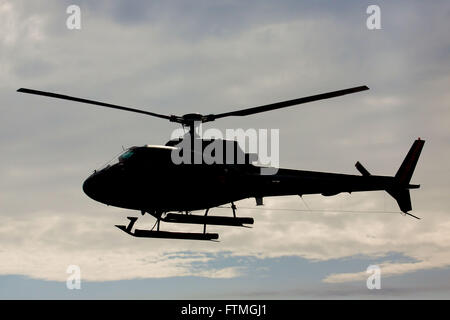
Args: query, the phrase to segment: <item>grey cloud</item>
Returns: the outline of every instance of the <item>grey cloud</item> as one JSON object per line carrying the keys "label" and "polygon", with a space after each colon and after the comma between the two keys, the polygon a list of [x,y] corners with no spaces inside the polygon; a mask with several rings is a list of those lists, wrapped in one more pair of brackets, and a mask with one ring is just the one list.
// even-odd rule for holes
{"label": "grey cloud", "polygon": [[22,61],[14,67],[14,71],[18,77],[29,78],[37,77],[40,78],[52,71],[53,67],[51,63],[40,60],[34,59],[36,60]]}

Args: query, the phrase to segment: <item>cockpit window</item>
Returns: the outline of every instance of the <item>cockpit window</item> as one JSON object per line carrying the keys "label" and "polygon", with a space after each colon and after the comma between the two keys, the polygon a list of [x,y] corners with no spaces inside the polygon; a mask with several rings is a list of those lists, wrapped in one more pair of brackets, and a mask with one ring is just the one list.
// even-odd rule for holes
{"label": "cockpit window", "polygon": [[132,157],[133,156],[135,152],[132,150],[127,150],[126,152],[119,156],[118,160],[120,161],[118,162],[123,162],[128,159]]}

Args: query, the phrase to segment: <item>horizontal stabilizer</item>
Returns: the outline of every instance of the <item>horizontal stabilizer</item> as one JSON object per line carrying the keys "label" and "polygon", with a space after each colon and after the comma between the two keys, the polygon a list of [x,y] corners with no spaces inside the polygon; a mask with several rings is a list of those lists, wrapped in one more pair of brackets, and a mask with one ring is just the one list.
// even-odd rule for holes
{"label": "horizontal stabilizer", "polygon": [[369,176],[371,175],[367,169],[358,161],[355,165],[356,169],[364,176]]}

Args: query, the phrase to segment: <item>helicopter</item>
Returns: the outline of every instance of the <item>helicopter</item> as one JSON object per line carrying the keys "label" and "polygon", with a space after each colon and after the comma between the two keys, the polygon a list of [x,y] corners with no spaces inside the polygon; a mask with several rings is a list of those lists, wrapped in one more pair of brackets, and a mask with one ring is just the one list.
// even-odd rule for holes
{"label": "helicopter", "polygon": [[[83,183],[83,189],[86,195],[96,201],[111,206],[139,211],[143,215],[147,213],[156,218],[155,225],[150,229],[133,229],[138,217],[128,217],[129,224],[115,226],[133,237],[217,241],[220,236],[216,233],[208,233],[205,228],[209,225],[244,227],[250,227],[254,222],[253,217],[237,217],[235,202],[249,198],[255,198],[257,206],[263,205],[264,197],[316,194],[331,196],[344,192],[385,191],[396,200],[401,212],[419,220],[420,218],[408,212],[413,210],[409,190],[421,187],[410,182],[425,141],[419,138],[415,140],[394,177],[388,176],[372,175],[358,160],[355,165],[360,175],[321,172],[276,168],[275,174],[268,175],[261,172],[266,168],[254,164],[254,154],[245,153],[234,140],[221,141],[234,152],[233,157],[243,156],[244,161],[239,163],[222,161],[210,164],[204,163],[173,163],[173,153],[180,151],[180,143],[190,142],[191,148],[182,152],[189,152],[192,159],[212,143],[217,143],[216,139],[200,139],[195,130],[200,124],[228,117],[241,117],[369,90],[368,86],[359,86],[350,88],[228,112],[213,114],[189,113],[181,116],[161,114],[143,110],[55,93],[24,88],[19,88],[18,92],[78,102],[143,114],[177,123],[189,129],[185,136],[170,140],[164,145],[154,145],[134,146],[127,149],[118,157],[116,162],[93,172]],[[163,231],[160,227],[160,222],[203,225],[203,232],[185,232]],[[231,203],[232,216],[217,216],[209,214],[210,209]],[[202,148],[198,150],[192,146],[201,141]],[[204,210],[204,214],[192,214],[192,212]]]}

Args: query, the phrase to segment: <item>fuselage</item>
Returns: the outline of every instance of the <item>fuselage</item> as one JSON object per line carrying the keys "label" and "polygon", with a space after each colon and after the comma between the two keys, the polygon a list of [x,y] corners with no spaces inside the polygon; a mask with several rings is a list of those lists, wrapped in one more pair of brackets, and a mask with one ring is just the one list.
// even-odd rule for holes
{"label": "fuselage", "polygon": [[119,161],[93,173],[83,184],[83,189],[88,196],[95,200],[108,205],[135,210],[164,212],[171,211],[190,211],[210,208],[251,197],[260,198],[274,196],[313,194],[333,195],[342,192],[383,190],[393,181],[393,177],[377,176],[363,176],[285,169],[278,169],[274,175],[262,174],[262,168],[249,163],[241,164],[176,164],[172,161],[171,154],[177,148],[165,146],[145,146],[132,148],[119,157]]}

